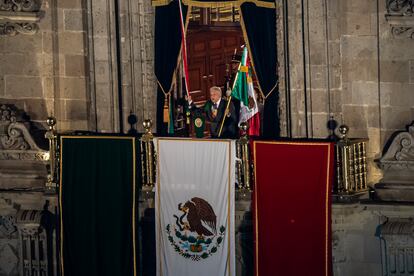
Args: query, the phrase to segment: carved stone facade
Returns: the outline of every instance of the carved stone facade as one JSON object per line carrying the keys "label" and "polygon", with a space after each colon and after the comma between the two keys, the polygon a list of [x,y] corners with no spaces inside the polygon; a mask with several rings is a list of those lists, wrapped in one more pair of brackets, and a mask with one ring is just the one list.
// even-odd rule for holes
{"label": "carved stone facade", "polygon": [[29,132],[28,126],[30,122],[23,122],[21,116],[19,119],[18,111],[14,106],[8,105],[0,105],[0,114],[1,112],[0,124],[0,189],[42,189],[44,185],[47,176],[46,165],[49,155],[48,151],[42,149],[37,145]]}
{"label": "carved stone facade", "polygon": [[414,223],[412,215],[411,217],[404,219],[391,219],[381,226],[381,240],[384,248],[383,265],[383,271],[387,273],[387,275],[410,275],[414,274]]}
{"label": "carved stone facade", "polygon": [[332,230],[333,240],[333,261],[334,275],[338,276],[395,275],[409,275],[413,274],[412,249],[414,246],[413,232],[414,207],[401,205],[385,204],[360,203],[356,204],[333,204]]}
{"label": "carved stone facade", "polygon": [[0,36],[5,35],[10,36],[14,36],[18,34],[35,34],[38,30],[38,23],[42,16],[42,12],[40,12],[41,4],[41,0],[16,1],[4,0],[0,0]]}
{"label": "carved stone facade", "polygon": [[378,162],[380,167],[383,171],[383,177],[379,184],[374,185],[378,197],[383,200],[394,201],[403,201],[414,202],[414,122],[408,128],[407,132],[396,133],[395,137],[390,142],[390,144],[386,152]]}
{"label": "carved stone facade", "polygon": [[[139,132],[144,119],[151,118],[155,127],[156,87],[153,73],[154,45],[154,9],[147,0],[122,0],[116,9],[113,1],[45,0],[14,1],[0,0],[0,190],[0,275],[19,275],[23,266],[20,260],[21,245],[17,217],[24,211],[41,211],[48,199],[52,210],[57,198],[44,195],[43,188],[46,181],[45,150],[38,146],[35,137],[44,135],[32,133],[34,124],[39,130],[49,115],[57,117],[59,131],[84,130],[104,132],[116,132],[120,130],[120,115],[126,132],[128,128],[126,119],[130,112],[137,114]],[[282,135],[288,136],[287,105],[289,99],[291,110],[291,137],[319,138],[328,136],[326,122],[331,117],[350,126],[350,138],[368,138],[369,183],[376,183],[381,176],[373,161],[380,157],[384,145],[396,130],[403,130],[414,114],[414,53],[412,39],[413,0],[350,1],[332,0],[287,1],[277,0],[277,20],[280,85],[280,108]],[[391,203],[384,205],[363,204],[333,205],[334,275],[381,275],[381,256],[387,260],[402,250],[398,240],[408,242],[404,253],[411,257],[412,241],[408,235],[414,211],[411,207]],[[404,184],[411,183],[413,130],[398,135],[380,163],[385,173],[382,183]],[[249,271],[251,264],[251,222],[249,202],[239,202],[237,207],[238,273]],[[152,233],[151,208],[142,208],[143,234]],[[375,235],[378,226],[382,225],[381,238],[394,246],[381,249],[381,241]],[[405,200],[408,193],[399,191],[392,199]],[[151,265],[155,256],[148,253],[143,261]],[[122,89],[123,109],[119,112],[119,89]],[[18,109],[24,110],[31,120],[21,119]],[[291,95],[285,94],[287,76],[290,81]],[[399,224],[406,232],[394,231]],[[285,73],[283,69],[287,62],[291,69]],[[288,48],[284,43],[285,33],[289,41]],[[284,4],[288,5],[287,14],[283,14]],[[389,275],[398,275],[396,270],[390,270]],[[141,246],[151,246],[146,239]],[[19,32],[33,35],[13,35]],[[117,25],[120,31],[117,42]],[[287,25],[283,27],[285,17]]]}
{"label": "carved stone facade", "polygon": [[386,18],[391,27],[391,31],[394,36],[400,38],[405,38],[414,39],[414,0],[387,0],[387,11]]}
{"label": "carved stone facade", "polygon": [[45,208],[50,206],[53,211],[56,206],[56,196],[48,196],[43,194],[47,176],[46,166],[49,156],[49,152],[40,148],[35,141],[36,133],[45,134],[33,127],[31,122],[24,119],[26,114],[12,105],[0,105],[0,241],[0,275],[30,275],[37,273],[36,275],[57,275],[50,273],[56,270],[52,255],[54,250],[53,241],[53,229],[55,228],[54,215]]}

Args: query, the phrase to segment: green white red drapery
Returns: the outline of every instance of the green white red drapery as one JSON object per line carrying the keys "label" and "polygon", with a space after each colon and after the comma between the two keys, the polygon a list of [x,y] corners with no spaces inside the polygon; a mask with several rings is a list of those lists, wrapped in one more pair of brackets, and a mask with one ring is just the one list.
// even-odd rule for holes
{"label": "green white red drapery", "polygon": [[157,275],[162,276],[194,275],[201,276],[235,276],[235,231],[234,227],[235,213],[234,209],[235,197],[234,191],[235,175],[235,142],[230,140],[186,139],[177,139],[159,138],[154,141],[156,148],[158,164],[157,171],[157,180],[155,197],[156,229],[156,252],[157,256],[156,265]]}
{"label": "green white red drapery", "polygon": [[252,79],[252,73],[250,61],[248,53],[247,47],[244,47],[241,62],[235,80],[231,96],[239,100],[241,104],[240,109],[239,124],[243,122],[248,122],[249,126],[249,135],[253,135],[256,136],[260,135],[260,122],[258,106],[255,92]]}

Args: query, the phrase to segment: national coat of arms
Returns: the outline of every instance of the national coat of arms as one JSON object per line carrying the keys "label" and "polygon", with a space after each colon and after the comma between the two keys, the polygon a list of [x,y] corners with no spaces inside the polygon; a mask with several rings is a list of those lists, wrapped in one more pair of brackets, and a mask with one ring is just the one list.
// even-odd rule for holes
{"label": "national coat of arms", "polygon": [[217,230],[217,218],[213,209],[207,201],[198,197],[194,197],[183,204],[181,203],[178,204],[178,210],[182,212],[182,214],[174,215],[175,223],[167,224],[166,230],[170,244],[172,245],[175,251],[185,258],[197,261],[207,258],[217,252],[223,241],[226,228],[222,225]]}

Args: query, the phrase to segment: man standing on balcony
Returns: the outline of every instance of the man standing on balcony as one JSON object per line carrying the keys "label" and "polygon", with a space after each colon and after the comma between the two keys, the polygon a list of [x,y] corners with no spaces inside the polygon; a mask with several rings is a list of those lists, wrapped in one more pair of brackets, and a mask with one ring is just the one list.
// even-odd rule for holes
{"label": "man standing on balcony", "polygon": [[[210,122],[210,133],[212,138],[236,138],[237,132],[237,117],[234,106],[232,102],[230,102],[227,112],[226,109],[228,102],[226,99],[222,98],[222,92],[220,87],[214,86],[210,88],[210,99],[206,103],[203,109],[206,115],[206,120]],[[196,108],[192,101],[191,96],[189,96],[188,99],[191,109]],[[219,136],[220,129],[224,116],[226,116],[223,127],[220,137]]]}

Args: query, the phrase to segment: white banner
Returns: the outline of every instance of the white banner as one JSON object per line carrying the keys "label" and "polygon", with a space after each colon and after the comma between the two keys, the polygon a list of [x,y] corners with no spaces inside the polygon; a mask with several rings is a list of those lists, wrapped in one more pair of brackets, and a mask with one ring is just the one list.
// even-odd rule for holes
{"label": "white banner", "polygon": [[235,142],[230,140],[222,140],[158,138],[155,142],[158,161],[156,193],[155,197],[156,229],[157,276],[232,276],[236,275],[235,266],[234,208],[235,164]]}

